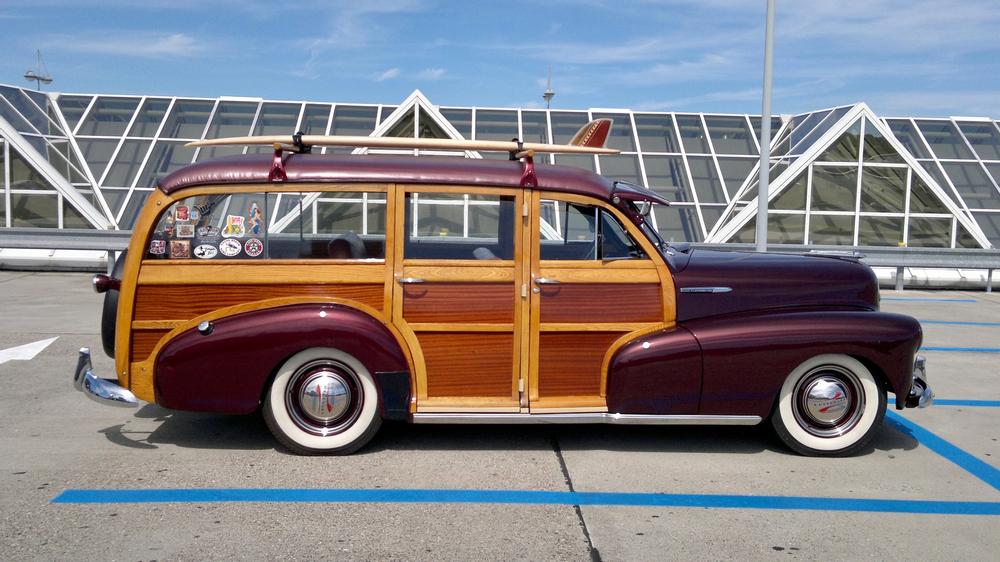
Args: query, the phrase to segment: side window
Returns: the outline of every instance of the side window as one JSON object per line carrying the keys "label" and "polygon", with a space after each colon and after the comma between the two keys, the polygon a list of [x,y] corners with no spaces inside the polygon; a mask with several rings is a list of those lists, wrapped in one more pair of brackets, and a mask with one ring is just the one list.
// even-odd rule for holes
{"label": "side window", "polygon": [[514,256],[514,218],[515,204],[513,196],[441,193],[425,193],[407,193],[405,200],[405,235],[404,258],[413,259],[513,260]]}
{"label": "side window", "polygon": [[370,192],[346,193],[303,192],[299,193],[242,193],[189,197],[170,206],[160,218],[147,249],[147,259],[192,259],[213,260],[236,259],[384,259],[385,249],[386,201],[384,193]]}
{"label": "side window", "polygon": [[275,210],[268,236],[269,258],[274,259],[385,259],[386,199],[385,193],[375,192],[302,192],[271,194],[270,199]]}
{"label": "side window", "polygon": [[236,193],[189,197],[172,204],[161,216],[151,236],[146,255],[147,259],[171,259],[175,260],[198,259],[204,260],[237,258],[248,259],[262,259],[266,256],[267,242],[266,217],[268,213],[268,199],[264,193]]}
{"label": "side window", "polygon": [[540,224],[540,260],[600,260],[641,259],[646,257],[641,248],[611,213],[597,206],[544,199],[541,203]]}

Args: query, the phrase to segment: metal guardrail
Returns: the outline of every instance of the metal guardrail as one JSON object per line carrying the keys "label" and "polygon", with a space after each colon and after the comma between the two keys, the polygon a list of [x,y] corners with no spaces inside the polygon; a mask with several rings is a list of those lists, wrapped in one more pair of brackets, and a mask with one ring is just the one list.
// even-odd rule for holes
{"label": "metal guardrail", "polygon": [[125,250],[128,246],[132,231],[115,231],[84,229],[53,229],[31,228],[0,228],[0,248],[62,250],[89,250],[120,251]]}
{"label": "metal guardrail", "polygon": [[[775,253],[813,253],[835,255],[854,255],[860,258],[863,263],[875,267],[892,267],[896,269],[895,284],[896,290],[903,290],[904,269],[909,268],[978,269],[987,271],[986,292],[992,292],[992,283],[993,271],[1000,269],[1000,249],[981,249],[902,247],[855,246],[817,246],[768,244],[768,251]],[[696,243],[690,247],[730,251],[754,251],[754,244],[712,244]]]}
{"label": "metal guardrail", "polygon": [[131,235],[131,231],[116,231],[85,229],[53,229],[31,228],[0,228],[0,248],[54,250],[91,250],[104,251],[108,252],[107,267],[108,274],[112,272],[115,261],[115,252],[127,249]]}
{"label": "metal guardrail", "polygon": [[[902,290],[903,272],[907,267],[988,270],[986,291],[991,293],[993,270],[1000,270],[1000,249],[965,249],[861,246],[857,247],[834,246],[778,245],[769,245],[768,251],[776,253],[816,253],[838,255],[857,255],[869,266],[896,268],[896,290]],[[59,250],[100,250],[109,252],[109,267],[114,266],[112,252],[126,250],[132,231],[111,231],[83,229],[0,228],[0,248]],[[715,244],[693,243],[690,247],[732,251],[754,251],[754,244]]]}

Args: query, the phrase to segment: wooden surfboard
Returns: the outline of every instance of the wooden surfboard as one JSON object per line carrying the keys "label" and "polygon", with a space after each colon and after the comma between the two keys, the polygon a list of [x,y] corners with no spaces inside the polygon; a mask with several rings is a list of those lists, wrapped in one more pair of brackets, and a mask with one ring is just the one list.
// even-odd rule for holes
{"label": "wooden surfboard", "polygon": [[[307,146],[335,146],[404,149],[459,150],[517,152],[582,154],[617,154],[621,151],[602,147],[611,128],[611,119],[598,119],[587,124],[576,134],[570,144],[564,145],[527,142],[519,144],[513,141],[466,140],[398,137],[301,135],[300,140],[301,144]],[[191,142],[184,146],[191,147],[234,145],[281,145],[293,151],[297,146],[293,135],[268,135],[209,139]]]}
{"label": "wooden surfboard", "polygon": [[[495,151],[509,152],[524,151],[533,151],[537,153],[603,154],[619,154],[618,150],[598,147],[534,143],[526,142],[519,146],[517,142],[505,141],[466,140],[420,138],[304,135],[300,138],[302,144],[308,146],[333,146],[408,149]],[[295,146],[292,135],[234,137],[202,140],[191,142],[184,146],[191,147],[218,146],[227,145],[270,145],[279,144],[290,148]]]}

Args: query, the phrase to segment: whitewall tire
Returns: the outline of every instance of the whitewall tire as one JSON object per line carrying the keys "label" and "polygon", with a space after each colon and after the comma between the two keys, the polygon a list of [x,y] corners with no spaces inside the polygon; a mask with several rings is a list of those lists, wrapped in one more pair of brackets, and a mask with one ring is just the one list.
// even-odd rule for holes
{"label": "whitewall tire", "polygon": [[808,359],[789,374],[781,388],[776,407],[771,420],[778,436],[789,448],[803,455],[816,456],[847,456],[855,453],[867,445],[884,419],[886,404],[885,391],[869,370],[859,361],[846,355],[826,354]]}
{"label": "whitewall tire", "polygon": [[357,359],[339,350],[330,348],[311,348],[295,354],[280,367],[265,396],[263,411],[265,422],[278,441],[288,449],[301,454],[349,454],[363,446],[375,435],[381,424],[376,386],[370,373]]}

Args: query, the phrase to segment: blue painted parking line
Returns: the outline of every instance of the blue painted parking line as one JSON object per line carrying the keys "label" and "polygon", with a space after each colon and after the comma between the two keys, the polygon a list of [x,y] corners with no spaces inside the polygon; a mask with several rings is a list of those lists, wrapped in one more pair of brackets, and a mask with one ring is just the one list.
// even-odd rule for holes
{"label": "blue painted parking line", "polygon": [[982,407],[1000,407],[1000,400],[975,400],[953,399],[941,399],[935,398],[933,402],[933,406],[959,406]]}
{"label": "blue painted parking line", "polygon": [[1000,471],[996,468],[954,445],[919,425],[890,410],[886,410],[886,422],[895,429],[912,437],[920,443],[968,472],[985,483],[1000,491]]}
{"label": "blue painted parking line", "polygon": [[384,503],[478,504],[574,505],[587,506],[638,506],[838,511],[964,515],[1000,515],[1000,502],[986,502],[866,499],[780,496],[587,492],[512,490],[400,489],[153,489],[131,490],[65,490],[53,499],[53,503],[119,504],[124,503],[204,503],[235,502]]}
{"label": "blue painted parking line", "polygon": [[881,297],[881,301],[902,301],[925,302],[961,302],[965,303],[978,301],[976,299],[968,298],[943,298],[921,297]]}
{"label": "blue painted parking line", "polygon": [[1000,353],[1000,348],[984,347],[958,347],[936,346],[924,346],[926,347],[921,347],[919,351],[932,351],[955,352],[982,353]]}
{"label": "blue painted parking line", "polygon": [[927,320],[918,320],[922,324],[951,325],[986,327],[1000,327],[1000,322],[987,322],[965,321],[949,321]]}

